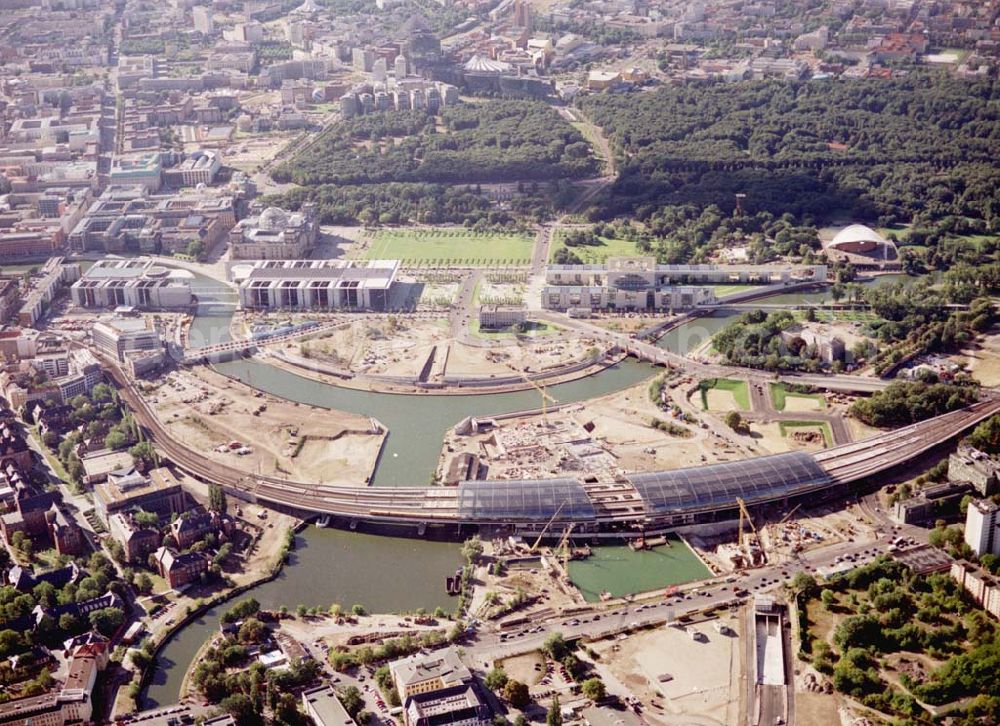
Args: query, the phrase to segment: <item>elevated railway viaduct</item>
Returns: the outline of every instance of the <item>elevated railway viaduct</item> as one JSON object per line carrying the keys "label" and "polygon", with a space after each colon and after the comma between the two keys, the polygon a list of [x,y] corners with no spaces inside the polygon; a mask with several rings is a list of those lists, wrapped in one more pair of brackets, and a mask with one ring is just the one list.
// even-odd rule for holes
{"label": "elevated railway viaduct", "polygon": [[989,397],[963,409],[867,439],[814,453],[796,452],[686,469],[630,474],[613,483],[592,484],[573,478],[515,481],[469,481],[454,487],[378,487],[329,485],[256,475],[208,459],[171,435],[120,368],[112,364],[108,369],[122,397],[157,448],[176,465],[196,478],[219,484],[235,498],[303,516],[329,516],[336,525],[353,529],[362,526],[421,535],[433,530],[443,536],[460,536],[477,530],[527,534],[540,531],[547,521],[573,523],[580,534],[623,536],[645,527],[646,531],[726,521],[736,517],[738,496],[750,507],[783,506],[824,495],[836,495],[853,482],[873,477],[918,458],[1000,411],[1000,398]]}

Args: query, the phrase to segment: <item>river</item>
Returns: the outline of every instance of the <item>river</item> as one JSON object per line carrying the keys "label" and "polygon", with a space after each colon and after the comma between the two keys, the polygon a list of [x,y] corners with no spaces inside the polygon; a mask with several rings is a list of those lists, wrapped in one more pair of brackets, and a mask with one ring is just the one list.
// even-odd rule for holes
{"label": "river", "polygon": [[[347,607],[359,602],[372,611],[404,611],[441,606],[450,612],[456,603],[444,594],[444,578],[461,563],[458,544],[376,536],[310,527],[296,539],[297,549],[278,579],[250,590],[240,597],[255,597],[267,608],[341,604]],[[387,426],[390,432],[373,480],[373,485],[428,485],[436,466],[445,431],[469,414],[495,414],[539,407],[539,394],[533,391],[462,396],[382,394],[334,387],[257,361],[241,360],[217,364],[215,368],[277,396],[306,403],[373,416]],[[148,708],[175,702],[188,664],[204,641],[217,630],[221,613],[231,605],[225,604],[210,610],[175,635],[162,649],[142,706]],[[190,332],[191,344],[198,346],[228,340],[234,295],[215,282],[216,294],[208,292],[214,281],[196,275],[201,302]],[[651,376],[652,367],[627,360],[593,376],[547,388],[548,393],[561,402],[580,401],[625,388]]]}
{"label": "river", "polygon": [[[279,578],[241,595],[258,599],[264,607],[328,606],[335,601],[346,607],[359,603],[374,611],[404,611],[441,606],[450,611],[455,606],[444,593],[443,578],[460,563],[459,545],[418,540],[382,537],[312,527],[296,538],[297,549]],[[390,429],[372,484],[380,486],[427,485],[436,466],[445,431],[466,416],[496,414],[539,407],[539,394],[533,391],[462,396],[384,394],[334,387],[255,360],[238,360],[217,364],[218,369],[273,395],[309,404],[374,416]],[[185,670],[200,646],[218,627],[219,617],[229,604],[211,610],[176,634],[161,651],[143,706],[147,708],[176,702]],[[199,346],[228,340],[235,294],[213,279],[195,275],[200,304],[190,332],[191,345]],[[650,376],[654,368],[627,360],[595,375],[547,388],[548,393],[562,403],[585,400],[631,386]],[[697,319],[665,335],[658,345],[674,352],[685,353],[696,348],[737,316],[733,314]],[[799,303],[825,300],[828,293],[799,293],[767,299],[778,302]],[[898,281],[900,276],[878,278],[872,285]]]}

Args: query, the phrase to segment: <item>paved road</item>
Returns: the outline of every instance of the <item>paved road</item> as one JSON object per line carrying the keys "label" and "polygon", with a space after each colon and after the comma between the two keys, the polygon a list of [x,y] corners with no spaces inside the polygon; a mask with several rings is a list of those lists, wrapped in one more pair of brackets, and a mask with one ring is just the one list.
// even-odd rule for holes
{"label": "paved road", "polygon": [[774,405],[770,390],[770,386],[768,382],[750,381],[748,385],[751,401],[751,411],[743,417],[748,420],[777,421],[797,421],[808,420],[828,423],[833,441],[827,446],[834,446],[851,443],[854,439],[842,414],[836,413],[827,413],[821,410],[804,412],[794,412],[778,411]]}
{"label": "paved road", "polygon": [[[775,589],[792,579],[797,572],[813,573],[836,565],[841,558],[854,557],[853,564],[862,564],[885,552],[889,543],[887,537],[877,544],[842,542],[802,554],[794,561],[756,569],[736,577],[735,583],[718,577],[704,584],[691,585],[675,595],[660,601],[623,606],[610,611],[553,618],[546,623],[522,627],[501,640],[501,633],[485,632],[465,648],[470,663],[479,668],[489,668],[494,660],[532,651],[540,647],[549,633],[560,632],[567,638],[601,638],[635,628],[660,625],[683,616],[746,602],[748,597]],[[735,589],[740,589],[746,593],[738,596]]]}
{"label": "paved road", "polygon": [[594,338],[630,351],[647,360],[676,367],[688,374],[702,378],[733,377],[762,383],[784,381],[826,389],[865,392],[873,392],[886,388],[892,381],[848,375],[828,375],[785,373],[779,374],[766,371],[719,364],[702,363],[624,334],[602,328],[586,320],[570,318],[564,314],[551,311],[539,311],[537,317],[561,326],[585,332]]}
{"label": "paved road", "polygon": [[449,314],[451,336],[456,338],[461,337],[466,337],[473,314],[478,315],[478,311],[473,310],[475,290],[482,278],[482,270],[469,270],[464,273],[461,286]]}

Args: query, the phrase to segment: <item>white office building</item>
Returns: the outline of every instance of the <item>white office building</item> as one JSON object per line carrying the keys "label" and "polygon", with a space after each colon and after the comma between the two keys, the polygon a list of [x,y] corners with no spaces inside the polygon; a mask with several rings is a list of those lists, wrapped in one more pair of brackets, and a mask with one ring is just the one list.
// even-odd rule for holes
{"label": "white office building", "polygon": [[973,500],[968,506],[964,537],[965,541],[978,557],[989,553],[1000,557],[1000,506],[990,500]]}
{"label": "white office building", "polygon": [[602,265],[549,265],[546,275],[547,284],[542,291],[542,308],[554,310],[584,309],[593,310],[685,310],[717,301],[710,287],[680,286],[665,282],[653,257],[611,257]]}
{"label": "white office building", "polygon": [[143,351],[157,351],[162,349],[162,342],[158,333],[144,318],[116,318],[98,321],[93,327],[91,333],[95,347],[120,361],[124,361],[127,353]]}
{"label": "white office building", "polygon": [[233,279],[239,282],[240,305],[245,309],[264,310],[385,310],[391,308],[391,297],[399,267],[399,260],[371,260],[367,261],[345,260],[261,260],[248,265],[237,265],[232,268]]}
{"label": "white office building", "polygon": [[542,308],[558,310],[684,310],[717,302],[711,285],[728,284],[752,284],[771,285],[826,280],[826,265],[659,265],[654,257],[609,257],[604,264],[591,265],[557,264],[549,265],[546,272],[546,285],[542,293]]}
{"label": "white office building", "polygon": [[143,309],[180,308],[189,306],[193,301],[189,273],[155,265],[151,260],[135,259],[105,259],[94,264],[70,289],[73,302],[77,306],[87,308],[109,308],[128,306]]}

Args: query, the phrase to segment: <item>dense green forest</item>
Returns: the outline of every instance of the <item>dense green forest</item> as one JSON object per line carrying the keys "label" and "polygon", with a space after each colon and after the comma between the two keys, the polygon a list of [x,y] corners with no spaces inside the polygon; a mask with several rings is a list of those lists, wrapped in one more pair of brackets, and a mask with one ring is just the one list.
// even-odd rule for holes
{"label": "dense green forest", "polygon": [[368,115],[341,122],[324,131],[311,146],[282,165],[274,173],[275,179],[308,186],[322,184],[362,184],[386,182],[482,183],[581,178],[595,173],[597,166],[590,147],[580,133],[551,108],[537,101],[495,100],[444,108],[439,119],[417,110]]}
{"label": "dense green forest", "polygon": [[[970,343],[976,335],[989,329],[996,321],[996,311],[989,298],[977,296],[997,288],[995,282],[975,284],[956,278],[957,268],[944,274],[944,284],[936,287],[930,279],[925,278],[908,287],[899,284],[864,288],[848,285],[849,293],[859,293],[853,299],[865,301],[878,319],[869,323],[862,329],[863,333],[878,341],[877,351],[871,358],[875,372],[881,374],[911,356],[927,353],[952,351]],[[948,303],[969,303],[969,310],[950,308]],[[854,351],[855,357],[870,357],[863,352]]]}
{"label": "dense green forest", "polygon": [[[505,210],[494,207],[487,198],[477,193],[475,186],[414,183],[387,183],[363,185],[345,185],[325,184],[308,187],[298,187],[283,194],[267,197],[266,203],[296,210],[305,202],[315,202],[322,224],[368,225],[416,222],[427,224],[460,224],[479,229],[523,229],[552,215],[553,199],[530,187],[526,188],[525,195],[512,199]],[[556,198],[572,193],[568,184],[556,184],[563,191],[556,193]]]}
{"label": "dense green forest", "polygon": [[852,404],[850,411],[852,415],[868,425],[879,427],[897,427],[911,424],[965,407],[976,401],[978,397],[978,389],[971,385],[954,385],[914,381],[910,382],[897,382],[865,399],[859,399]]}
{"label": "dense green forest", "polygon": [[747,194],[745,206],[751,212],[791,213],[821,221],[847,217],[884,225],[912,222],[932,243],[946,234],[973,234],[1000,231],[1000,171],[995,162],[1000,152],[1000,81],[963,82],[916,73],[904,78],[872,81],[711,83],[664,88],[650,94],[592,95],[579,101],[584,112],[606,132],[621,163],[620,178],[592,215],[605,219],[628,213],[645,220],[666,205],[719,205],[726,213],[732,210],[737,192]]}

